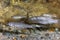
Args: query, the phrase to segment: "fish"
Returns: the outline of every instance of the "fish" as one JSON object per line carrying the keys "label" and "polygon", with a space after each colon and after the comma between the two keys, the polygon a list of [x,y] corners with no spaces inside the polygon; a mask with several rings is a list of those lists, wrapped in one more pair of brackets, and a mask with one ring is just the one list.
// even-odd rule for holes
{"label": "fish", "polygon": [[33,23],[45,24],[49,24],[58,23],[58,19],[54,19],[50,17],[38,16],[34,17],[32,17],[28,20],[31,21]]}
{"label": "fish", "polygon": [[25,16],[15,15],[17,16],[13,16],[10,18],[15,19],[19,19],[26,18],[26,16]]}
{"label": "fish", "polygon": [[11,27],[15,27],[19,29],[24,29],[31,28],[40,27],[40,25],[31,25],[20,22],[10,22],[6,24]]}
{"label": "fish", "polygon": [[55,18],[58,17],[54,14],[55,15],[51,14],[44,14],[41,16],[48,17],[53,18],[53,17]]}

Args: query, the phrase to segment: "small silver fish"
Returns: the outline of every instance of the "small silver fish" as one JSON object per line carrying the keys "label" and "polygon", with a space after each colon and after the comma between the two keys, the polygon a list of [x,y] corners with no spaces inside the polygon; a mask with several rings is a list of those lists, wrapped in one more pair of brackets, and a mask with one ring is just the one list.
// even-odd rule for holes
{"label": "small silver fish", "polygon": [[13,19],[19,19],[26,18],[26,16],[22,16],[18,15],[16,16],[12,16]]}
{"label": "small silver fish", "polygon": [[20,29],[30,28],[39,27],[41,26],[37,25],[30,25],[20,22],[10,22],[6,25],[9,25],[11,27],[16,27]]}
{"label": "small silver fish", "polygon": [[53,19],[49,17],[45,17],[41,16],[43,17],[37,16],[39,17],[33,17],[28,20],[32,21],[32,23],[36,23],[45,24],[49,24],[58,23],[58,20],[57,19]]}
{"label": "small silver fish", "polygon": [[44,14],[41,16],[47,17],[51,17],[49,18],[56,17],[54,18],[58,17],[56,15],[48,14]]}

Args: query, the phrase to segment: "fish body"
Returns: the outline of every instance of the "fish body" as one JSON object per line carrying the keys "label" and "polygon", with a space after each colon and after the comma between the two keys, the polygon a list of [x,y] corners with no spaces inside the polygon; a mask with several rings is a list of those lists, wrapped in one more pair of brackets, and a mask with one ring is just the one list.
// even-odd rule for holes
{"label": "fish body", "polygon": [[6,25],[9,25],[11,27],[15,27],[19,29],[24,29],[29,28],[40,27],[39,25],[31,25],[20,22],[10,22]]}
{"label": "fish body", "polygon": [[19,19],[26,18],[26,16],[20,16],[16,15],[18,16],[12,16],[13,19]]}
{"label": "fish body", "polygon": [[45,24],[49,24],[58,23],[58,20],[56,19],[54,19],[50,17],[42,17],[38,16],[40,17],[33,17],[28,20],[32,21],[32,23],[36,23]]}
{"label": "fish body", "polygon": [[56,17],[54,18],[58,17],[56,15],[48,14],[44,14],[41,16],[47,17],[51,17],[49,18]]}

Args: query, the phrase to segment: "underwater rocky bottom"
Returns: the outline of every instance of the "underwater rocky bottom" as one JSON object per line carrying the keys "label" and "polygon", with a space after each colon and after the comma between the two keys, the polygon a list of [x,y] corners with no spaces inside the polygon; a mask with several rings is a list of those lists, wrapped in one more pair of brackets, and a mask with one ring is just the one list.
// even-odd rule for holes
{"label": "underwater rocky bottom", "polygon": [[24,33],[18,34],[6,32],[0,32],[0,40],[60,40],[60,31],[50,31],[46,30],[48,31],[43,31],[35,30],[35,32],[33,32],[32,30],[30,34],[25,33],[24,35]]}

